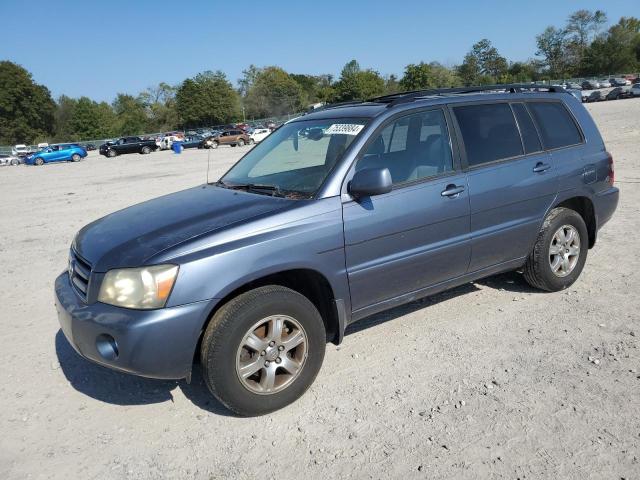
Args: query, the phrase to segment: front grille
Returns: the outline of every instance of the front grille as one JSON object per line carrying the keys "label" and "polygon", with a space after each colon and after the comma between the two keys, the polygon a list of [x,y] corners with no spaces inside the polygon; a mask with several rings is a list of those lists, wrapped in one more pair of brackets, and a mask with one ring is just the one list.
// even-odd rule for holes
{"label": "front grille", "polygon": [[73,286],[82,299],[86,301],[91,273],[91,264],[78,255],[72,248],[69,257],[69,272],[70,280]]}

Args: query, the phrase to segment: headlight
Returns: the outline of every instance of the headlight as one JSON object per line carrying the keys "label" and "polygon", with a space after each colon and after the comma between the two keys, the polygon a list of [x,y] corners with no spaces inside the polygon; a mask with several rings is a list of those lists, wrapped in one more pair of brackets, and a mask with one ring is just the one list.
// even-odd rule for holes
{"label": "headlight", "polygon": [[97,301],[104,303],[127,308],[138,309],[155,309],[164,307],[173,287],[178,271],[178,266],[172,265],[159,265],[147,267],[111,270],[106,273],[101,285]]}

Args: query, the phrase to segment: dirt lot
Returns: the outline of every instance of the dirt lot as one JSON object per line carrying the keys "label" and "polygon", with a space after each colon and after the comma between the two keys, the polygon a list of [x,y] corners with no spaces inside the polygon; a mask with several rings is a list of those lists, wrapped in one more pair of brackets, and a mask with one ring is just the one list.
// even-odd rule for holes
{"label": "dirt lot", "polygon": [[[517,273],[497,276],[372,317],[353,327],[340,348],[329,344],[323,370],[304,398],[282,411],[258,419],[234,418],[210,398],[197,370],[192,383],[145,380],[107,370],[83,360],[71,349],[59,330],[52,298],[54,277],[66,266],[68,248],[75,232],[87,222],[127,205],[205,182],[207,152],[189,150],[179,157],[167,152],[105,159],[94,154],[79,164],[0,168],[0,339],[1,382],[0,391],[0,479],[44,478],[80,479],[101,478],[347,478],[595,478],[640,478],[640,190],[640,99],[589,105],[614,157],[621,202],[614,219],[603,229],[580,280],[568,291],[548,295],[530,289]],[[246,150],[227,147],[211,152],[212,176],[218,176]]]}

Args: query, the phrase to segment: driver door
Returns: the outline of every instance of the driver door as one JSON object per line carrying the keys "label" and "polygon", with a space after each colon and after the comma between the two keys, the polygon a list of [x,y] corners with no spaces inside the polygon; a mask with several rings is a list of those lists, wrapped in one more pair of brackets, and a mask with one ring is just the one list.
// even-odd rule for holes
{"label": "driver door", "polygon": [[419,111],[393,119],[375,134],[359,155],[354,169],[388,167],[393,181],[393,190],[385,194],[346,201],[343,206],[346,265],[349,281],[354,319],[382,310],[395,303],[403,303],[408,298],[418,298],[424,289],[463,275],[466,271],[471,257],[470,234],[470,209],[466,174],[460,171],[456,152],[450,140],[448,114],[440,108]]}

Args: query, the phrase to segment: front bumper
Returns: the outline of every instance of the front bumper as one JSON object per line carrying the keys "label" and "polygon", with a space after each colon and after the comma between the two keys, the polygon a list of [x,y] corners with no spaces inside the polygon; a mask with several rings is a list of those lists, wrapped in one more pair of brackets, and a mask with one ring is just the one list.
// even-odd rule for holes
{"label": "front bumper", "polygon": [[82,301],[71,286],[67,271],[58,277],[55,282],[55,296],[59,322],[65,336],[75,350],[83,357],[110,368],[150,378],[169,379],[189,378],[191,371],[194,353],[200,334],[210,310],[210,303],[205,301],[155,310],[132,310],[100,303],[86,304]]}

